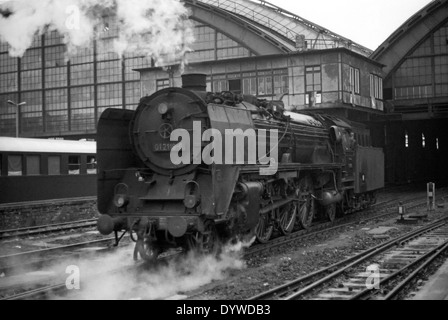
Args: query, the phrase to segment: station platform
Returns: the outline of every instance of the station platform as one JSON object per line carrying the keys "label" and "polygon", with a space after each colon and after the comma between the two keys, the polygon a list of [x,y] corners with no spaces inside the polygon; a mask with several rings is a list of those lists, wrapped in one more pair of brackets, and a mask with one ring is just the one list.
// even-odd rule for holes
{"label": "station platform", "polygon": [[414,300],[448,300],[448,259],[441,267],[427,282],[419,291],[413,299]]}

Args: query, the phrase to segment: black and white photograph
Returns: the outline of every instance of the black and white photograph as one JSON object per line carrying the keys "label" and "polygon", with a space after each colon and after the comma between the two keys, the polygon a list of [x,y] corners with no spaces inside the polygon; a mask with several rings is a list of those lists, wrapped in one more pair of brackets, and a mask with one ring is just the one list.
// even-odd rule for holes
{"label": "black and white photograph", "polygon": [[448,0],[0,0],[0,300],[149,301],[148,309],[157,310],[157,302],[167,317],[210,318],[245,316],[276,319],[310,301],[371,300],[448,300]]}

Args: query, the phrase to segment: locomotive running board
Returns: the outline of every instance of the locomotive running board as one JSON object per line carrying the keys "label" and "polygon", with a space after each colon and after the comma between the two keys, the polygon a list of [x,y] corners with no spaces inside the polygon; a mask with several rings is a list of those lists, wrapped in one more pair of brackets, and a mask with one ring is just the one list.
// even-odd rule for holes
{"label": "locomotive running board", "polygon": [[[307,164],[293,163],[288,164],[280,164],[278,168],[278,172],[302,171],[307,170],[320,170],[339,169],[343,169],[343,164],[336,164],[332,163],[326,164]],[[259,173],[260,166],[247,165],[248,166],[241,166],[241,173]]]}

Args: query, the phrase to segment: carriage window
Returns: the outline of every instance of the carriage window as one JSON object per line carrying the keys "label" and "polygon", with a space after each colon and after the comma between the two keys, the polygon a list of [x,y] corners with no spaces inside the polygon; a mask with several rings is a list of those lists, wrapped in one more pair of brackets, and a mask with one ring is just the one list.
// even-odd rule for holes
{"label": "carriage window", "polygon": [[40,167],[40,156],[27,156],[26,160],[26,165],[27,169],[26,174],[29,175],[39,175],[41,174]]}
{"label": "carriage window", "polygon": [[79,175],[80,173],[80,167],[81,163],[80,158],[79,156],[69,156],[69,160],[68,165],[69,175]]}
{"label": "carriage window", "polygon": [[88,156],[87,159],[87,174],[96,174],[97,172],[97,167],[96,158],[93,156]]}
{"label": "carriage window", "polygon": [[22,156],[18,155],[10,155],[12,156],[8,156],[8,176],[22,176],[23,174],[22,160]]}
{"label": "carriage window", "polygon": [[61,160],[60,156],[49,156],[48,159],[48,174],[51,175],[60,175],[61,173]]}

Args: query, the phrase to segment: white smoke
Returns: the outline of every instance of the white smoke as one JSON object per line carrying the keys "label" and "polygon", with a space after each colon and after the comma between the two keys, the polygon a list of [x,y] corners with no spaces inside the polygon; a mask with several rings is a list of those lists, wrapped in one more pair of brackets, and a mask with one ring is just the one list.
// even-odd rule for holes
{"label": "white smoke", "polygon": [[[80,290],[68,290],[50,298],[53,299],[98,300],[148,300],[176,298],[213,282],[226,279],[230,272],[246,269],[246,264],[243,257],[244,249],[250,247],[256,239],[239,240],[224,246],[218,256],[212,255],[198,255],[192,252],[186,255],[172,259],[167,263],[149,269],[136,266],[133,260],[133,245],[125,245],[110,253],[97,253],[93,252],[89,255],[81,258],[68,258],[64,261],[45,265],[38,270],[31,269],[27,270],[19,266],[15,271],[19,274],[20,282],[27,279],[35,281],[42,280],[42,285],[54,285],[68,282],[71,275],[67,267],[76,267],[79,271]],[[0,278],[0,284],[3,280],[14,279],[12,275],[6,274]],[[8,265],[21,265],[19,260],[15,262],[11,260]]]}
{"label": "white smoke", "polygon": [[[87,300],[117,300],[121,299],[138,300],[144,300],[167,299],[180,294],[197,289],[214,281],[218,280],[222,280],[226,278],[230,270],[242,270],[247,266],[242,258],[242,249],[249,247],[254,240],[248,243],[238,242],[236,244],[224,246],[221,254],[217,257],[211,255],[201,256],[191,253],[184,257],[169,262],[168,265],[157,267],[156,269],[129,273],[123,273],[107,274],[103,277],[96,276],[94,281],[87,281],[81,289],[80,294],[76,299]],[[123,253],[123,257],[114,256],[110,258],[114,261],[122,261],[129,259],[129,255]],[[107,258],[101,265],[109,265]]]}
{"label": "white smoke", "polygon": [[159,64],[182,60],[185,53],[189,51],[189,47],[194,40],[192,29],[188,17],[188,10],[177,0],[32,0],[14,0],[5,2],[0,0],[0,41],[7,42],[10,47],[10,55],[16,57],[22,57],[26,50],[31,46],[34,36],[43,34],[47,31],[57,30],[63,37],[69,54],[73,54],[79,48],[91,46],[93,40],[98,38],[107,26],[105,22],[105,17],[116,17],[119,29],[119,36],[114,45],[115,50],[119,55],[129,52],[154,58]]}
{"label": "white smoke", "polygon": [[[224,280],[230,272],[245,269],[246,264],[243,258],[244,249],[250,247],[256,238],[233,242],[235,243],[224,246],[219,256],[210,255],[200,256],[192,253],[171,260],[167,263],[149,269],[136,266],[133,260],[133,245],[126,245],[115,250],[111,253],[103,254],[92,253],[89,257],[77,258],[70,258],[65,261],[46,265],[39,270],[25,270],[21,268],[17,269],[23,279],[30,277],[34,279],[39,275],[48,281],[41,284],[50,285],[65,283],[69,280],[70,274],[67,267],[76,267],[79,271],[80,290],[68,290],[50,298],[54,299],[97,300],[142,300],[167,299],[181,297],[186,293],[200,288],[214,281]],[[7,279],[11,275],[5,275]]]}

